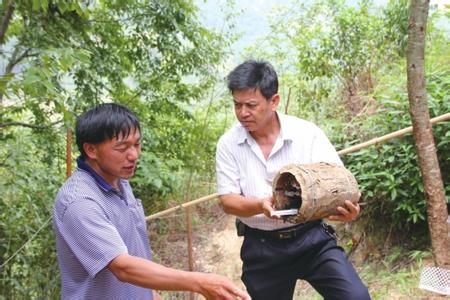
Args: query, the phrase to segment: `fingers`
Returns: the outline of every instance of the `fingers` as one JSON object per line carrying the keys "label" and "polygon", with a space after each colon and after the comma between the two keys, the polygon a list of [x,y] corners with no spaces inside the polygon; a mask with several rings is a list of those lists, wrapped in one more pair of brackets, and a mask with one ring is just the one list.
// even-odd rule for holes
{"label": "fingers", "polygon": [[205,278],[202,284],[202,291],[200,292],[207,299],[214,299],[235,300],[240,299],[247,300],[251,299],[247,292],[241,289],[228,279],[220,275],[212,274],[202,274]]}
{"label": "fingers", "polygon": [[351,219],[355,219],[358,216],[360,211],[360,207],[358,203],[352,203],[351,201],[347,200],[346,199],[345,203],[347,207],[349,212],[349,216],[353,218]]}
{"label": "fingers", "polygon": [[262,201],[262,208],[264,215],[270,218],[275,219],[280,219],[281,217],[277,215],[273,215],[273,212],[275,212],[273,200],[273,197],[267,197],[269,198],[264,198]]}
{"label": "fingers", "polygon": [[237,289],[232,292],[233,295],[239,299],[245,300],[249,300],[251,299],[248,293],[240,289]]}
{"label": "fingers", "polygon": [[337,207],[337,211],[341,214],[337,215],[333,215],[328,217],[329,220],[334,221],[339,221],[346,222],[354,220],[358,216],[360,211],[360,207],[358,203],[355,204],[350,201],[346,200],[345,203],[346,208],[342,207]]}
{"label": "fingers", "polygon": [[[249,300],[251,299],[249,295],[244,291],[238,288],[233,288],[232,290],[228,290],[222,295],[224,299],[236,300],[238,299]],[[222,298],[222,297],[220,298],[221,300]]]}

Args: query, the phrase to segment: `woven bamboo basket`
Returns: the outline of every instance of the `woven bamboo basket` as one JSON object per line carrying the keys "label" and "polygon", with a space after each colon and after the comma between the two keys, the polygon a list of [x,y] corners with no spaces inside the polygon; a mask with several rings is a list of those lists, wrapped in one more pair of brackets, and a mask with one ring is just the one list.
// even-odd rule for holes
{"label": "woven bamboo basket", "polygon": [[360,195],[357,182],[352,173],[344,167],[336,164],[321,162],[319,163],[301,165],[291,164],[280,169],[273,182],[272,186],[275,205],[276,210],[290,213],[288,214],[281,214],[283,219],[291,223],[303,223],[308,221],[317,220],[332,215],[339,215],[338,206],[345,207],[344,200],[349,200],[354,203],[358,202]]}

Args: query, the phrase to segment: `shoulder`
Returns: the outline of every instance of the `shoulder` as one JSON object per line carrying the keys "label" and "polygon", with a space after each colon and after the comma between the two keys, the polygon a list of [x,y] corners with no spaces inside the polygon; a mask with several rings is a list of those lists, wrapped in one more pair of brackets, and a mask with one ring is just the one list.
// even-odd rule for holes
{"label": "shoulder", "polygon": [[318,126],[312,122],[306,120],[295,116],[289,115],[281,115],[281,118],[283,118],[287,124],[292,125],[301,126],[307,128],[318,128]]}
{"label": "shoulder", "polygon": [[236,123],[221,136],[218,142],[218,147],[221,146],[237,144],[240,139],[245,135],[245,130],[240,123]]}
{"label": "shoulder", "polygon": [[83,171],[76,170],[72,175],[64,184],[59,190],[55,199],[54,212],[58,218],[62,218],[64,214],[69,206],[83,202],[83,206],[87,208],[92,205],[98,205],[96,199],[101,199],[101,193],[100,189],[96,184],[93,178]]}
{"label": "shoulder", "polygon": [[305,136],[306,135],[314,136],[319,133],[322,133],[322,131],[317,125],[312,122],[294,116],[288,115],[280,114],[280,117],[284,126],[283,131],[286,131],[286,133],[293,135]]}

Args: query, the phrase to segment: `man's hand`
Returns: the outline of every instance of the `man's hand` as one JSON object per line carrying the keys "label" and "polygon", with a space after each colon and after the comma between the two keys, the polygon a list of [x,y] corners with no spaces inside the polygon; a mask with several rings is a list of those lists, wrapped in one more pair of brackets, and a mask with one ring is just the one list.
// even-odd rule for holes
{"label": "man's hand", "polygon": [[346,222],[353,221],[358,216],[360,211],[360,207],[358,203],[355,204],[348,200],[345,201],[346,208],[341,207],[341,206],[337,207],[337,210],[341,213],[338,215],[332,215],[326,218],[329,220],[332,221],[337,221]]}
{"label": "man's hand", "polygon": [[276,215],[272,215],[273,212],[275,212],[274,205],[274,198],[271,196],[262,199],[262,203],[261,203],[263,214],[268,217],[274,219],[280,219],[280,216]]}
{"label": "man's hand", "polygon": [[228,279],[220,275],[210,273],[190,272],[169,268],[158,264],[143,258],[133,256],[126,254],[121,254],[112,260],[108,267],[109,269],[120,281],[129,283],[146,288],[152,288],[154,291],[155,300],[160,299],[155,290],[182,291],[190,291],[200,293],[208,299],[239,300],[249,300],[250,296]]}
{"label": "man's hand", "polygon": [[234,300],[238,299],[245,300],[251,300],[250,296],[244,291],[238,287],[228,279],[222,276],[214,274],[197,273],[200,285],[200,293],[207,299],[215,299]]}

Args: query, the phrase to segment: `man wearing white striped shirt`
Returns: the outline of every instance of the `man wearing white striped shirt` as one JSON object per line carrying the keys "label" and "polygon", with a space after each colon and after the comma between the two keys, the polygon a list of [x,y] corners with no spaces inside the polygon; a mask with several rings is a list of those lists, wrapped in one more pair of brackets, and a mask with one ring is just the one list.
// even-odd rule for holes
{"label": "man wearing white striped shirt", "polygon": [[[216,164],[218,191],[225,212],[238,216],[238,234],[245,235],[241,251],[243,263],[242,279],[252,299],[292,299],[297,279],[305,279],[326,299],[370,299],[367,289],[346,257],[343,249],[338,246],[331,227],[321,220],[293,226],[273,215],[272,181],[280,168],[290,163],[303,164],[322,161],[343,164],[326,136],[316,125],[292,116],[287,116],[276,111],[280,100],[278,93],[278,81],[276,72],[268,62],[249,60],[236,67],[228,76],[228,87],[233,97],[235,113],[239,122],[222,136],[217,145]],[[340,215],[330,216],[329,220],[342,221],[350,221],[356,219],[360,209],[358,205],[346,200],[346,207],[338,207]]]}

